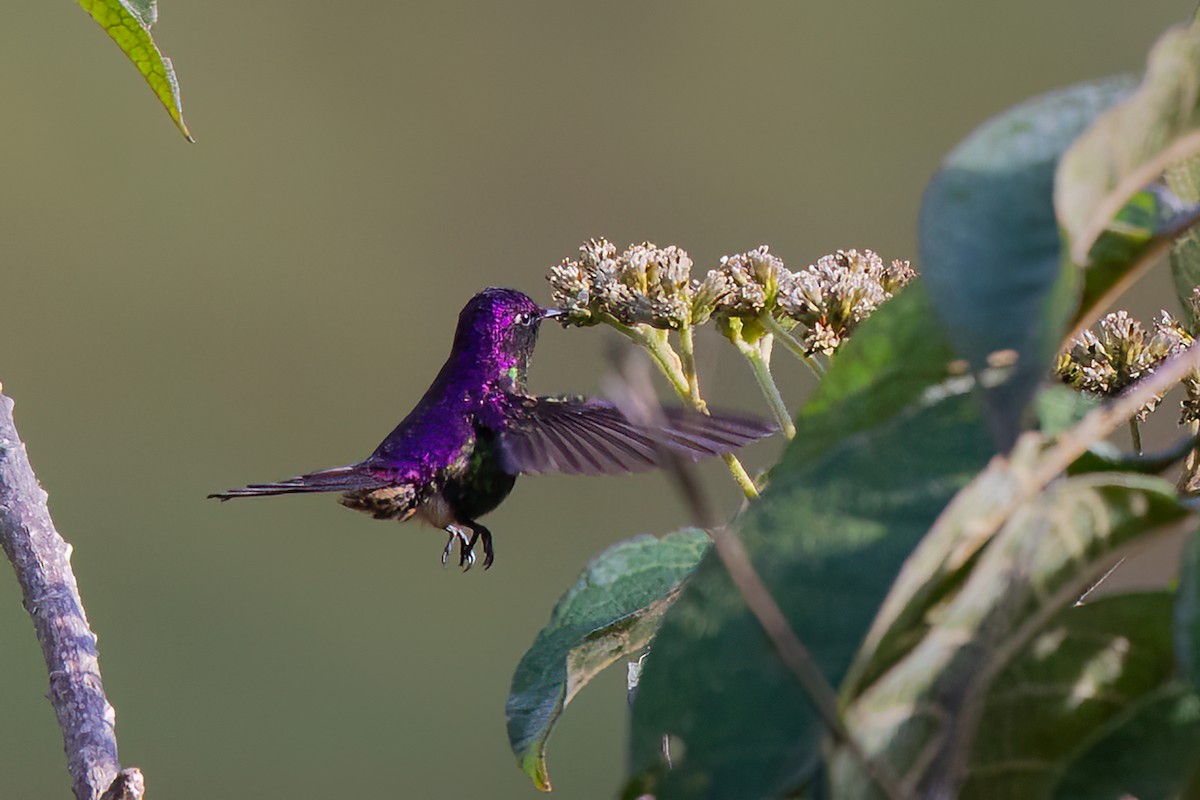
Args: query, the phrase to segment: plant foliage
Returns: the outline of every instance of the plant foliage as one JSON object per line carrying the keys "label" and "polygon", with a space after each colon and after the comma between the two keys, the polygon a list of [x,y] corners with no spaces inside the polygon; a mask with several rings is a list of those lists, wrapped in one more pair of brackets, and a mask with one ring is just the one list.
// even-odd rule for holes
{"label": "plant foliage", "polygon": [[[641,269],[629,313],[604,298],[624,296],[615,248],[592,247],[595,261],[563,262],[551,280],[583,324],[610,323],[648,350],[681,396],[704,408],[691,363],[691,328],[713,318],[749,362],[773,412],[786,409],[770,377],[770,344],[781,342],[822,375],[820,385],[794,418],[794,435],[761,491],[731,523],[755,573],[837,698],[820,697],[764,625],[763,599],[747,593],[726,553],[688,539],[695,566],[673,559],[669,569],[630,562],[613,594],[571,590],[518,669],[510,705],[510,737],[522,766],[545,789],[544,738],[573,691],[571,652],[591,636],[601,638],[605,661],[646,655],[631,716],[629,798],[882,797],[1061,798],[1182,796],[1200,791],[1200,542],[1191,542],[1174,590],[1107,595],[1093,590],[1123,559],[1164,538],[1194,530],[1193,485],[1152,475],[1187,454],[1185,477],[1196,475],[1195,429],[1161,455],[1115,454],[1102,438],[1147,410],[1047,385],[1060,348],[1168,248],[1185,322],[1162,321],[1176,337],[1122,388],[1162,371],[1200,386],[1200,372],[1168,372],[1164,365],[1194,366],[1200,263],[1192,226],[1199,215],[1200,26],[1169,30],[1152,50],[1144,78],[1090,82],[1031,99],[984,124],[948,155],[925,193],[920,213],[918,279],[841,330],[836,349],[821,350],[823,317],[790,314],[803,297],[826,296],[842,278],[806,285],[821,268],[792,274],[764,248],[724,260],[705,280],[689,282],[677,248],[642,247],[671,256],[673,288],[665,294],[632,248],[622,258]],[[666,550],[681,540],[633,540],[602,555],[582,578],[625,563],[615,554]],[[638,635],[608,636],[625,618]],[[822,712],[832,698],[836,721]]]}

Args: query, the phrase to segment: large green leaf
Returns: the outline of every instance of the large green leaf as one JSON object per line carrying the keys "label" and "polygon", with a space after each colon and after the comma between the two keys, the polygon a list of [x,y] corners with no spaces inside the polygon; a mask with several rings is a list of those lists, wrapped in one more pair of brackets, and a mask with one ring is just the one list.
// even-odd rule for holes
{"label": "large green leaf", "polygon": [[1095,740],[1097,732],[1122,721],[1151,695],[1168,686],[1174,673],[1170,639],[1170,610],[1173,599],[1169,592],[1113,596],[1061,611],[1044,626],[996,680],[988,693],[960,797],[1017,800],[1047,797],[1073,757]]}
{"label": "large green leaf", "polygon": [[[891,414],[878,428],[861,431],[808,460],[791,452],[773,473],[770,486],[739,522],[740,535],[760,576],[823,671],[836,685],[900,564],[950,498],[985,462],[991,446],[975,403],[967,394],[926,393],[921,400]],[[642,788],[652,789],[659,800],[684,797],[760,797],[783,793],[806,780],[818,762],[822,728],[804,691],[780,660],[720,562],[708,554],[665,619],[644,668],[633,712],[632,767]],[[802,451],[805,431],[838,424],[838,407],[798,419],[800,432],[789,450]],[[673,768],[668,769],[661,757],[663,735],[673,744]]]}
{"label": "large green leaf", "polygon": [[[999,675],[1038,633],[1065,636],[1072,629],[1046,620],[1068,606],[1120,558],[1157,536],[1174,530],[1188,518],[1171,485],[1157,478],[1108,472],[1057,480],[1041,491],[1029,485],[1030,471],[998,463],[957,498],[940,526],[922,544],[919,554],[937,541],[950,566],[966,573],[932,605],[927,594],[907,589],[912,571],[920,588],[947,586],[947,580],[927,581],[928,558],[911,558],[884,607],[883,621],[895,595],[913,596],[920,613],[891,614],[893,622],[887,635],[869,637],[866,651],[886,663],[863,671],[879,678],[857,691],[845,717],[866,751],[924,796],[955,795],[983,758],[977,779],[1000,772],[998,754],[1022,751],[1024,739],[1044,734],[1039,727],[1081,740],[1088,736],[1088,723],[1050,709],[1026,719],[1029,729],[1015,734],[987,716],[981,705]],[[1158,678],[1140,687],[1159,685],[1173,670],[1169,601],[1143,601],[1139,611],[1123,605],[1132,626],[1138,613],[1159,615],[1142,621],[1147,633],[1156,625],[1158,632],[1147,650],[1156,658]],[[848,797],[874,797],[852,758],[842,751],[835,760],[835,786]],[[1078,670],[1083,681],[1088,664],[1086,642],[1075,642],[1063,654],[1060,670]],[[989,495],[996,485],[994,472],[1011,474],[1000,502]],[[991,536],[996,506],[1007,506],[1006,523]],[[1041,780],[1051,781],[1059,768],[1047,752]],[[1026,769],[1012,778],[1026,787],[1035,777]],[[871,648],[872,637],[893,646]],[[1018,456],[1025,462],[1030,448],[1021,447]],[[979,509],[980,519],[971,518],[971,507]]]}
{"label": "large green leaf", "polygon": [[962,491],[958,493],[906,560],[901,571],[881,605],[842,685],[843,705],[852,704],[884,674],[922,642],[934,624],[933,612],[959,589],[995,533],[1027,497],[1026,487],[1040,460],[1044,442],[1038,434],[1028,434],[1006,458],[997,458]]}
{"label": "large green leaf", "polygon": [[516,668],[507,705],[509,741],[520,765],[540,790],[551,789],[545,761],[545,744],[559,716],[577,692],[605,667],[646,647],[661,618],[677,594],[680,582],[691,572],[709,546],[708,535],[698,530],[686,530],[658,538],[643,535],[614,545],[591,561],[574,586],[560,599],[549,620]]}
{"label": "large green leaf", "polygon": [[1196,798],[1200,793],[1200,697],[1190,688],[1172,686],[1144,697],[1141,702],[1122,717],[1097,731],[1097,741],[1072,762],[1053,794],[1054,800],[1167,800],[1171,798]]}
{"label": "large green leaf", "polygon": [[1024,408],[1055,352],[1076,303],[1077,269],[1062,262],[1058,226],[1053,205],[1054,175],[1060,156],[1100,113],[1129,92],[1130,80],[1109,80],[1056,91],[1022,103],[980,126],[948,156],[924,193],[919,220],[919,257],[929,293],[954,345],[975,372],[985,370],[1001,354],[1016,354],[1016,368],[988,392],[988,415],[999,445],[1005,449],[1015,440]]}
{"label": "large green leaf", "polygon": [[919,278],[880,308],[840,350],[812,398],[808,400],[797,422],[801,429],[785,453],[777,470],[797,468],[817,457],[847,437],[876,427],[901,414],[933,387],[940,386],[955,373],[955,352],[937,321],[924,282]]}
{"label": "large green leaf", "polygon": [[[997,458],[965,489],[959,493],[909,557],[874,621],[842,687],[843,702],[854,702],[885,673],[896,668],[896,663],[927,643],[925,638],[935,626],[946,622],[949,603],[962,601],[963,586],[986,579],[979,561],[1003,572],[1012,566],[989,549],[1007,524],[1002,541],[1023,543],[1016,516],[1022,524],[1040,526],[1038,536],[1049,537],[1035,573],[1019,576],[1024,580],[1037,580],[1062,561],[1061,542],[1053,537],[1071,537],[1071,545],[1078,546],[1090,532],[1067,527],[1093,524],[1090,534],[1111,545],[1130,529],[1114,529],[1125,500],[1105,510],[1101,520],[1067,518],[1064,510],[1080,504],[1088,510],[1122,487],[1136,496],[1139,514],[1148,515],[1142,534],[1161,524],[1172,523],[1186,515],[1171,486],[1163,481],[1115,470],[1122,465],[1146,471],[1161,466],[1164,459],[1127,462],[1089,453],[1071,465],[1078,477],[1046,488],[1046,481],[1056,478],[1057,469],[1044,467],[1048,459],[1059,458],[1042,434],[1026,434],[1006,458]],[[1086,561],[1076,553],[1069,553],[1071,569],[1062,574],[1068,593],[1108,565]],[[1043,507],[1058,527],[1041,531],[1047,520],[1030,519],[1031,508]],[[1017,596],[1011,586],[990,600],[997,603],[1015,601]],[[993,613],[987,607],[966,606],[962,613]],[[1150,491],[1157,504],[1148,503],[1143,495]],[[979,596],[987,602],[988,589]],[[1046,506],[1046,497],[1055,498]]]}
{"label": "large green leaf", "polygon": [[108,34],[138,69],[181,132],[189,141],[193,140],[183,119],[179,88],[171,60],[162,56],[151,36],[150,29],[157,19],[157,10],[155,0],[76,0]]}

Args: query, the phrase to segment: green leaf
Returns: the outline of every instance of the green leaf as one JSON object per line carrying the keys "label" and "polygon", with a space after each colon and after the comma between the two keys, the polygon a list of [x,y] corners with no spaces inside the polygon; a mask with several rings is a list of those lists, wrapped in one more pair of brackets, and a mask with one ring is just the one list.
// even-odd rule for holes
{"label": "green leaf", "polygon": [[1068,474],[1076,475],[1092,472],[1131,472],[1150,475],[1159,475],[1186,458],[1197,445],[1197,438],[1185,435],[1161,450],[1148,453],[1123,453],[1107,441],[1096,442],[1068,468]]}
{"label": "green leaf", "polygon": [[[891,580],[904,559],[954,493],[985,463],[991,448],[974,400],[968,394],[927,394],[877,427],[850,437],[809,461],[789,453],[774,473],[767,489],[738,522],[739,533],[758,573],[819,666],[834,684],[845,670]],[[809,777],[818,760],[822,728],[804,691],[779,658],[719,560],[707,555],[664,620],[644,667],[633,711],[631,764],[636,778],[660,800],[687,797],[761,797],[789,791]],[[801,430],[836,424],[839,407],[799,419]],[[662,735],[670,735],[676,760],[671,770],[660,759]],[[788,449],[804,449],[802,432]]]}
{"label": "green leaf", "polygon": [[[1177,238],[1171,248],[1169,261],[1174,285],[1184,321],[1194,331],[1200,321],[1197,317],[1197,309],[1193,302],[1193,290],[1200,286],[1200,231],[1192,228]],[[1194,205],[1200,202],[1200,158],[1193,158],[1171,168],[1166,172],[1166,184],[1183,203]]]}
{"label": "green leaf", "polygon": [[1054,800],[1113,800],[1197,797],[1200,789],[1200,698],[1189,688],[1173,686],[1146,697],[1117,724],[1106,726],[1095,743],[1072,762],[1053,794]]}
{"label": "green leaf", "polygon": [[152,0],[78,0],[79,5],[102,27],[139,70],[182,134],[190,141],[194,141],[183,119],[179,88],[171,61],[161,55],[149,32],[157,17],[156,3]]}
{"label": "green leaf", "polygon": [[923,280],[919,278],[896,296],[882,305],[838,352],[825,376],[797,419],[798,433],[784,454],[777,470],[799,468],[849,436],[874,428],[903,413],[933,387],[939,386],[952,376],[956,355],[937,319]]}
{"label": "green leaf", "polygon": [[[1038,760],[1028,753],[1040,736],[1056,739],[1064,749],[1070,737],[1083,742],[1099,720],[1070,715],[1070,695],[1086,681],[1108,680],[1103,690],[1118,707],[1170,677],[1175,667],[1170,642],[1170,600],[1166,596],[1105,602],[1100,612],[1069,609],[1076,599],[1121,558],[1177,528],[1188,516],[1168,482],[1142,476],[1106,473],[1056,480],[1036,495],[1009,491],[1007,523],[991,537],[985,534],[998,503],[991,496],[997,474],[1010,473],[1009,488],[1027,488],[1034,448],[1022,445],[1017,469],[999,462],[959,497],[905,568],[880,616],[883,621],[896,596],[914,595],[922,613],[891,614],[893,622],[886,634],[869,636],[865,649],[879,664],[861,671],[878,679],[858,691],[846,711],[846,721],[870,757],[880,760],[923,796],[957,795],[962,783],[1006,776],[1027,789],[1034,778],[1030,764],[1037,760],[1042,782],[1052,781],[1059,767],[1045,748]],[[1031,659],[1054,650],[1057,671],[1078,673],[1056,690],[1065,698],[1056,710],[1054,694],[1041,688],[1042,713],[1026,710],[1021,731],[1003,723],[1003,714],[1017,705],[1012,695],[990,710],[979,702],[1021,680],[1020,653],[1032,646]],[[928,603],[929,591],[912,593],[910,572],[917,572],[917,584],[929,570],[930,542],[947,544],[944,526],[956,531],[946,555],[951,564],[970,563],[953,588]],[[839,749],[832,766],[836,789],[849,797],[871,796],[855,760]],[[1127,637],[1113,645],[1121,652],[1100,654],[1108,662],[1092,662],[1097,625],[1118,624],[1120,636],[1133,635],[1143,647],[1133,659]],[[1113,696],[1122,670],[1135,670],[1120,683],[1130,695],[1119,702]],[[1009,762],[1024,759],[1021,768],[1005,774]],[[978,507],[983,523],[972,519],[970,509]],[[872,639],[892,644],[871,649]],[[1075,630],[1081,619],[1092,627]]]}
{"label": "green leaf", "polygon": [[959,795],[964,798],[1021,798],[1048,797],[1072,758],[1094,741],[1098,731],[1121,723],[1151,695],[1169,686],[1174,668],[1170,640],[1170,611],[1173,598],[1168,592],[1110,596],[1086,605],[1064,609],[1045,626],[993,684],[981,714],[975,746],[971,749],[969,771]]}
{"label": "green leaf", "polygon": [[922,642],[933,626],[932,613],[958,590],[969,576],[980,555],[1000,528],[1027,497],[1026,488],[1040,463],[1044,442],[1037,434],[1031,434],[1022,438],[1007,458],[995,460],[954,498],[910,555],[881,605],[842,685],[843,705],[855,701],[900,660],[906,657]]}
{"label": "green leaf", "polygon": [[[1157,452],[1145,453],[1124,452],[1107,440],[1093,442],[1087,451],[1068,467],[1067,473],[1074,475],[1104,471],[1134,472],[1142,474],[1161,474],[1186,457],[1196,444],[1195,437],[1185,436]],[[1039,424],[1039,430],[1048,437],[1057,436],[1075,425],[1087,414],[1101,405],[1101,399],[1059,384],[1043,387],[1035,396],[1033,404]]]}
{"label": "green leaf", "polygon": [[[1027,433],[1007,459],[997,459],[956,497],[906,562],[873,623],[843,686],[843,700],[848,703],[866,694],[887,673],[896,678],[897,663],[927,644],[926,635],[948,622],[952,602],[1016,603],[1019,599],[1019,588],[1011,586],[990,598],[991,589],[979,589],[974,596],[964,596],[971,586],[989,579],[987,568],[995,571],[990,580],[1044,581],[1057,566],[1065,570],[1056,577],[1065,583],[1052,591],[1064,591],[1071,600],[1114,562],[1103,558],[1110,548],[1127,543],[1123,537],[1146,534],[1158,526],[1173,524],[1188,516],[1172,486],[1161,480],[1123,473],[1097,472],[1043,486],[1056,473],[1043,467],[1044,460],[1055,456],[1040,435]],[[1017,548],[1042,547],[1035,569],[1027,569],[1024,560],[1014,567],[1003,547]],[[987,606],[969,605],[958,607],[963,615],[994,613]],[[1090,562],[1080,551],[1090,546],[1098,550]],[[1036,528],[1036,536],[1022,538],[1022,526]],[[1105,512],[1094,519],[1084,511],[1100,509]],[[998,612],[1013,621],[1011,607]],[[1037,606],[1044,611],[1047,605],[1044,595]],[[960,623],[954,635],[963,635]],[[1050,590],[1038,583],[1041,593]]]}
{"label": "green leaf", "polygon": [[1200,692],[1200,533],[1193,533],[1189,540],[1181,558],[1179,584],[1176,594],[1175,619],[1175,640],[1176,654],[1182,679],[1189,682],[1194,690]]}
{"label": "green leaf", "polygon": [[689,575],[708,548],[709,538],[703,531],[685,530],[660,538],[641,536],[616,544],[595,558],[556,606],[547,625],[541,631],[517,667],[507,703],[508,735],[518,763],[541,791],[551,790],[545,760],[545,745],[559,716],[577,692],[605,667],[646,647],[662,616],[676,597],[681,581]]}
{"label": "green leaf", "polygon": [[1024,408],[1061,342],[1063,332],[1076,304],[1077,269],[1064,263],[1053,203],[1054,172],[1063,153],[1099,114],[1129,92],[1130,80],[1111,80],[1080,85],[1038,97],[1014,107],[979,127],[948,156],[924,194],[919,221],[919,260],[934,305],[957,349],[977,373],[994,364],[998,354],[1016,354],[1016,368],[987,393],[989,419],[1002,450],[1014,442]]}
{"label": "green leaf", "polygon": [[1086,394],[1062,384],[1055,383],[1045,387],[1035,395],[1033,406],[1039,424],[1037,428],[1049,437],[1056,436],[1071,428],[1100,405],[1100,398]]}

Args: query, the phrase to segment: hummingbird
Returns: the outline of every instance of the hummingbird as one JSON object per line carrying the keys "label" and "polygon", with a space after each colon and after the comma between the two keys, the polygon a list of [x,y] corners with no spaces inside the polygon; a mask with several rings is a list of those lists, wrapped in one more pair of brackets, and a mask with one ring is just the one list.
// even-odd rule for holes
{"label": "hummingbird", "polygon": [[341,504],[380,519],[417,519],[450,534],[440,560],[445,564],[456,541],[459,545],[459,566],[465,570],[475,563],[475,546],[482,541],[485,570],[494,560],[493,534],[477,520],[493,510],[510,494],[519,475],[549,473],[602,475],[638,472],[662,466],[673,456],[693,461],[730,452],[775,432],[776,426],[752,417],[727,414],[706,414],[686,408],[664,408],[659,423],[649,426],[632,422],[610,401],[580,396],[534,396],[526,390],[526,377],[541,321],[559,315],[559,311],[540,307],[528,296],[513,289],[489,288],[475,295],[461,311],[449,357],[417,405],[364,461],[309,473],[273,483],[255,484],[209,495],[223,501],[240,497],[341,491]]}

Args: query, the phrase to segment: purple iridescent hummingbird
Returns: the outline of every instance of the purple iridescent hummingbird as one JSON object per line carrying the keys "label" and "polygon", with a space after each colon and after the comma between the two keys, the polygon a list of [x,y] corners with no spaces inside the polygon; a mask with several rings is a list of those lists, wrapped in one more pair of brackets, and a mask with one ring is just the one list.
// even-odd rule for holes
{"label": "purple iridescent hummingbird", "polygon": [[775,426],[754,418],[723,414],[707,415],[681,408],[664,408],[661,426],[649,427],[633,423],[608,401],[574,396],[533,396],[526,391],[526,375],[541,321],[559,312],[541,308],[523,292],[492,287],[474,296],[461,312],[449,358],[418,404],[365,460],[272,483],[251,485],[209,496],[226,500],[237,497],[319,492],[342,492],[341,504],[381,519],[404,521],[414,517],[450,534],[441,558],[444,565],[457,540],[460,566],[467,570],[475,561],[474,546],[482,541],[485,570],[494,561],[493,534],[477,520],[494,509],[509,495],[519,474],[556,472],[587,475],[618,474],[653,469],[674,455],[690,460],[725,454],[776,431]]}

